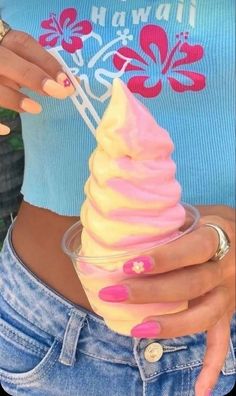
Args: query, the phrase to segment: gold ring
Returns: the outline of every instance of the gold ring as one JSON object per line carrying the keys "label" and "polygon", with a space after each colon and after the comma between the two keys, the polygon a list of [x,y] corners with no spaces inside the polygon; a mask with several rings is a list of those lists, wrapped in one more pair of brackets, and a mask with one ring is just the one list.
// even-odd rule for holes
{"label": "gold ring", "polygon": [[1,19],[0,20],[0,45],[3,39],[6,35],[11,29],[11,28],[6,22]]}

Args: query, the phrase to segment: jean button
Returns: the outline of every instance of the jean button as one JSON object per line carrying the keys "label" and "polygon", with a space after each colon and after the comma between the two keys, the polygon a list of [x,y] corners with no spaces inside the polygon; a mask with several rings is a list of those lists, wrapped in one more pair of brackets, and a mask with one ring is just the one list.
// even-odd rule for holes
{"label": "jean button", "polygon": [[153,342],[147,346],[144,352],[144,356],[146,360],[147,361],[151,363],[156,362],[160,360],[163,354],[163,348],[161,344],[156,342]]}

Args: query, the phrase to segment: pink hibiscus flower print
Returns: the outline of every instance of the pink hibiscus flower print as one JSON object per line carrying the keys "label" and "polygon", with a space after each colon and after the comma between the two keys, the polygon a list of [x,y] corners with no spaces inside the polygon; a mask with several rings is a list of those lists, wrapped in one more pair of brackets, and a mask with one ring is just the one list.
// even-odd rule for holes
{"label": "pink hibiscus flower print", "polygon": [[137,93],[144,97],[155,97],[159,95],[162,89],[164,80],[167,80],[173,90],[177,92],[194,91],[198,91],[204,89],[205,85],[205,75],[193,71],[189,71],[182,67],[196,62],[202,59],[204,52],[202,45],[191,45],[186,42],[188,39],[188,32],[176,35],[177,42],[173,48],[169,50],[168,38],[164,29],[157,25],[146,25],[141,29],[139,39],[140,49],[139,53],[133,49],[128,47],[121,47],[113,57],[114,66],[120,71],[129,58],[130,61],[125,68],[125,73],[132,73],[133,76],[129,78],[127,85],[132,92]]}
{"label": "pink hibiscus flower print", "polygon": [[50,18],[41,22],[41,27],[49,32],[44,34],[39,37],[39,43],[44,47],[53,47],[58,45],[62,46],[64,50],[70,53],[73,53],[83,47],[83,42],[81,36],[90,34],[92,30],[92,24],[87,20],[78,21],[78,14],[76,8],[67,8],[62,11],[58,19],[55,13],[50,13]]}

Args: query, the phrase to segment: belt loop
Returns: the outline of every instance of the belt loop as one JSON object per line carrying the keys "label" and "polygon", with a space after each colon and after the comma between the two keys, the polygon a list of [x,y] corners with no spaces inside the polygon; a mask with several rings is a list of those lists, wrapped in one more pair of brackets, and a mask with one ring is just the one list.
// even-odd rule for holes
{"label": "belt loop", "polygon": [[80,334],[81,330],[83,326],[87,315],[84,313],[74,308],[72,308],[70,312],[70,317],[64,335],[62,349],[60,354],[59,361],[63,364],[68,366],[72,366],[75,362],[75,358],[78,341]]}

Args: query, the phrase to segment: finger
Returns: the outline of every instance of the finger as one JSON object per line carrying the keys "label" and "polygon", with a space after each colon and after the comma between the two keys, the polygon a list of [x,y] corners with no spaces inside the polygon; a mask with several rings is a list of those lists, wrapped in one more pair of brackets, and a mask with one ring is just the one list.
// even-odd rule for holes
{"label": "finger", "polygon": [[186,267],[207,262],[213,257],[218,248],[219,242],[218,233],[211,227],[206,226],[205,223],[211,223],[219,225],[228,234],[230,239],[233,240],[233,231],[228,221],[216,216],[207,216],[201,219],[201,224],[197,229],[186,235],[172,242],[152,250],[151,255],[137,257],[125,263],[123,269],[126,274],[137,274],[135,267],[137,265],[141,266],[142,270],[140,273],[161,273],[175,270],[181,267]]}
{"label": "finger", "polygon": [[[200,219],[199,224],[203,226],[208,223],[213,224],[215,224],[219,226],[225,231],[232,243],[236,241],[234,239],[235,229],[234,231],[235,224],[232,218],[231,217],[231,222],[230,220],[219,216],[213,215],[209,216],[205,216]],[[217,233],[213,228],[213,230],[217,235]]]}
{"label": "finger", "polygon": [[13,110],[17,112],[28,112],[33,114],[37,114],[41,112],[42,108],[40,104],[34,101],[26,96],[20,92],[13,89],[9,87],[4,86],[0,86],[0,106],[9,109]]}
{"label": "finger", "polygon": [[[203,206],[199,205],[201,206],[196,206],[196,207],[199,211],[203,219],[207,216],[212,218],[216,216],[219,217],[219,216],[228,221],[235,223],[235,209],[231,207],[224,205],[205,205]],[[201,217],[199,221],[201,224]]]}
{"label": "finger", "polygon": [[70,87],[65,87],[61,85],[51,78],[51,76],[34,64],[27,61],[15,54],[7,48],[0,46],[0,57],[1,61],[0,66],[0,75],[6,78],[11,79],[21,86],[28,88],[41,94],[47,94],[56,98],[63,99],[67,97],[73,93],[74,89]]}
{"label": "finger", "polygon": [[13,30],[11,30],[5,37],[1,44],[5,47],[9,49],[20,57],[23,58],[29,62],[35,64],[53,78],[56,80],[58,73],[62,72],[62,67],[58,61],[47,51],[31,36],[24,32]]}
{"label": "finger", "polygon": [[6,86],[18,91],[21,88],[19,84],[18,84],[12,80],[2,76],[0,76],[0,87],[1,85]]}
{"label": "finger", "polygon": [[1,123],[0,124],[0,136],[8,135],[10,132],[10,128],[7,126]]}
{"label": "finger", "polygon": [[208,391],[213,389],[216,384],[219,375],[222,368],[228,351],[230,335],[230,324],[229,319],[227,315],[226,315],[218,321],[213,327],[208,330],[207,337],[207,341],[206,352],[201,372],[197,380],[195,387],[196,396],[206,396]]}
{"label": "finger", "polygon": [[217,323],[222,316],[224,315],[229,303],[229,297],[227,288],[220,286],[204,296],[190,302],[189,307],[187,310],[181,312],[154,317],[154,316],[146,318],[142,323],[134,327],[131,332],[133,337],[142,338],[171,338],[189,335],[205,331]]}
{"label": "finger", "polygon": [[167,273],[139,278],[134,278],[126,280],[121,284],[108,286],[100,290],[99,297],[104,301],[117,302],[117,298],[121,301],[120,295],[124,296],[123,301],[132,304],[140,304],[160,302],[175,302],[194,299],[208,292],[216,287],[222,282],[223,278],[222,263],[209,262],[202,265],[197,265],[190,268],[173,271]]}

